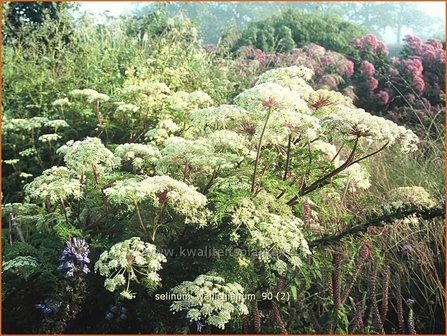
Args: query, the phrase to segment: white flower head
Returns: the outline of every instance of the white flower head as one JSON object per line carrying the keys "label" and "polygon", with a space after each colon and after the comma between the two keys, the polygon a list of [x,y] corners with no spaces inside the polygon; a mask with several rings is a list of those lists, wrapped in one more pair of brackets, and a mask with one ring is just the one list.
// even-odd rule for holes
{"label": "white flower head", "polygon": [[32,182],[25,186],[25,193],[29,195],[32,198],[40,201],[44,201],[47,199],[53,204],[63,201],[69,198],[80,199],[82,196],[82,188],[80,181],[65,167],[52,167],[52,168],[45,170],[42,175],[35,178]]}
{"label": "white flower head", "polygon": [[352,189],[350,190],[356,191],[357,189],[361,189],[365,190],[370,188],[371,184],[369,179],[370,175],[366,168],[358,163],[354,163],[341,173],[341,177],[342,176],[346,177],[345,183]]}
{"label": "white flower head", "polygon": [[191,322],[203,320],[206,324],[213,325],[223,330],[226,324],[235,316],[248,314],[248,308],[245,303],[244,291],[241,285],[237,283],[226,283],[222,277],[211,275],[200,275],[193,281],[185,281],[171,290],[171,293],[185,298],[182,300],[176,300],[170,305],[170,310],[174,312],[187,311],[187,317]]}
{"label": "white flower head", "polygon": [[210,107],[193,111],[189,116],[191,123],[198,131],[202,132],[207,129],[211,130],[226,129],[235,129],[239,125],[241,121],[248,118],[249,114],[246,110],[238,106],[234,105],[222,105],[215,107]]}
{"label": "white flower head", "polygon": [[365,139],[362,143],[363,146],[369,147],[372,145],[384,145],[386,142],[389,146],[394,145],[398,145],[401,151],[405,152],[409,152],[417,150],[418,137],[410,130],[402,126],[398,126],[393,122],[366,112],[362,109],[354,109],[346,106],[338,108],[336,111],[323,116],[321,120],[321,124],[324,130],[335,138],[339,138],[343,140],[351,139],[358,137]]}
{"label": "white flower head", "polygon": [[146,287],[151,290],[157,287],[162,280],[157,273],[162,267],[162,263],[166,262],[166,258],[163,254],[156,252],[156,246],[142,241],[139,237],[134,237],[114,245],[109,250],[102,253],[99,260],[95,264],[95,272],[99,272],[100,275],[106,277],[104,285],[107,290],[113,292],[119,288],[122,288],[127,283],[127,288],[123,289],[120,293],[122,297],[129,300],[135,298],[136,294],[129,290],[129,285],[131,281],[136,281],[143,282]]}
{"label": "white flower head", "polygon": [[401,187],[393,189],[388,192],[387,197],[390,202],[400,202],[429,207],[432,207],[436,205],[436,203],[433,199],[431,195],[423,187],[417,186],[412,186],[410,187]]}
{"label": "white flower head", "polygon": [[110,98],[109,96],[105,94],[99,93],[95,90],[91,89],[83,89],[81,90],[77,89],[71,91],[70,94],[75,97],[81,97],[85,99],[88,103],[99,102],[105,102],[109,100]]}
{"label": "white flower head", "polygon": [[183,171],[178,168],[188,166],[190,172],[197,172],[212,173],[214,169],[227,163],[225,157],[215,152],[214,147],[203,138],[199,138],[195,140],[190,140],[179,137],[170,137],[164,142],[164,147],[160,152],[161,156],[157,166],[157,171],[161,174],[171,174],[177,177],[182,177]]}
{"label": "white flower head", "polygon": [[39,136],[38,140],[44,143],[49,142],[54,142],[60,139],[61,137],[61,135],[52,133],[54,134],[44,134],[40,136]]}
{"label": "white flower head", "polygon": [[43,125],[46,127],[55,128],[53,129],[64,128],[69,127],[69,124],[64,120],[49,120]]}
{"label": "white flower head", "polygon": [[266,82],[266,83],[259,84],[251,88],[244,91],[235,98],[235,101],[237,105],[247,110],[251,114],[259,114],[259,113],[267,110],[266,102],[271,102],[275,109],[280,110],[299,110],[303,108],[303,103],[298,93],[280,85],[275,83]]}
{"label": "white flower head", "polygon": [[113,169],[118,165],[118,161],[111,151],[104,146],[99,138],[87,137],[85,140],[76,142],[70,141],[58,149],[57,153],[63,155],[66,165],[73,171],[80,175],[84,172],[89,171],[96,171],[97,174],[101,174],[105,171]]}
{"label": "white flower head", "polygon": [[133,168],[139,170],[145,168],[149,168],[155,165],[159,157],[159,151],[156,147],[149,145],[133,143],[129,144],[127,143],[118,146],[115,150],[115,156],[119,158],[122,163],[129,161],[132,163]]}
{"label": "white flower head", "polygon": [[312,77],[314,73],[311,69],[301,66],[292,66],[290,67],[280,68],[274,69],[267,71],[261,75],[256,83],[258,85],[264,83],[275,83],[280,85],[300,94],[301,98],[305,99],[307,100],[313,91],[312,87],[307,83]]}
{"label": "white flower head", "polygon": [[155,207],[166,206],[175,213],[184,216],[186,224],[195,224],[201,226],[205,226],[210,212],[206,209],[207,199],[204,195],[198,192],[193,188],[182,182],[173,179],[167,176],[155,176],[153,177],[148,177],[142,180],[134,179],[128,179],[116,182],[113,186],[108,188],[104,191],[112,203],[117,204],[123,204],[128,206],[132,210],[136,204],[147,201]]}
{"label": "white flower head", "polygon": [[68,98],[60,98],[62,99],[58,99],[54,101],[53,101],[51,105],[54,106],[67,106],[71,105],[70,100],[69,102]]}
{"label": "white flower head", "polygon": [[140,108],[137,106],[133,104],[127,103],[129,104],[121,103],[123,104],[119,104],[115,111],[116,114],[120,116],[124,116],[128,117],[132,116],[132,114],[136,113]]}

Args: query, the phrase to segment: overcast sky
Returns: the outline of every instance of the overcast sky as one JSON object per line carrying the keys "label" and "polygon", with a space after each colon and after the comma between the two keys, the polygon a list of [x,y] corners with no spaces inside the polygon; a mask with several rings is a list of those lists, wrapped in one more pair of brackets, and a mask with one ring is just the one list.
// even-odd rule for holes
{"label": "overcast sky", "polygon": [[[117,16],[126,13],[131,13],[134,2],[117,1],[109,2],[101,2],[93,1],[91,2],[80,2],[81,6],[80,7],[81,11],[88,11],[92,13],[96,16],[107,11],[110,16]],[[414,6],[432,16],[437,17],[442,19],[445,26],[445,11],[446,9],[445,2],[437,1],[414,1],[405,3],[409,6]],[[380,38],[387,44],[394,44],[396,40],[395,31],[391,29],[388,29],[380,34]],[[418,34],[410,28],[404,27],[401,32],[403,36],[410,34]],[[442,31],[442,26],[434,29],[436,34],[440,34],[436,31]],[[439,35],[429,37],[441,38]],[[97,20],[101,21],[101,19],[97,16]]]}
{"label": "overcast sky", "polygon": [[[102,13],[106,11],[110,11],[110,15],[118,15],[131,10],[132,2],[117,1],[109,2],[80,2],[81,6],[81,10],[86,10],[91,12],[94,14],[98,14]],[[445,19],[445,9],[446,9],[444,1],[433,2],[423,1],[419,1],[419,3],[411,2],[407,2],[411,6],[416,5],[422,10],[433,16],[439,17]]]}

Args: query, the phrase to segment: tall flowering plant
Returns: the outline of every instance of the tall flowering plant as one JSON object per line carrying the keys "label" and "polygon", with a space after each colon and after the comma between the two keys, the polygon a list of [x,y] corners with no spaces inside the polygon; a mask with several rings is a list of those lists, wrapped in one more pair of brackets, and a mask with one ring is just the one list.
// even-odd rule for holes
{"label": "tall flowering plant", "polygon": [[[333,232],[349,213],[348,195],[358,195],[371,186],[366,159],[390,147],[395,147],[406,153],[417,150],[418,138],[413,132],[392,122],[355,107],[351,99],[337,92],[326,89],[314,90],[310,84],[315,71],[300,65],[268,70],[258,77],[255,85],[236,96],[232,104],[210,106],[205,95],[182,93],[188,100],[177,99],[177,108],[168,108],[145,136],[138,138],[139,142],[107,147],[98,137],[69,142],[58,150],[65,165],[51,168],[28,185],[25,191],[47,215],[58,219],[50,224],[70,230],[78,230],[95,242],[94,249],[81,239],[73,239],[67,243],[60,260],[60,269],[68,279],[77,278],[84,284],[91,258],[95,263],[95,276],[90,281],[102,277],[101,282],[114,305],[125,299],[146,306],[160,291],[171,295],[190,294],[187,298],[174,299],[170,307],[159,304],[153,309],[171,309],[185,323],[196,323],[198,327],[235,328],[249,311],[244,293],[262,293],[274,290],[276,294],[289,290],[285,280],[307,275],[314,254],[308,241],[321,234]],[[208,244],[217,249],[245,251],[245,255],[230,253],[209,256],[205,261],[193,256],[191,264],[173,254],[164,256],[161,252],[187,246],[194,250],[206,248]],[[280,306],[276,301],[273,306],[273,317],[282,330],[287,330]],[[147,100],[133,100],[136,107],[128,111],[133,114],[145,114],[143,107]],[[218,294],[218,299],[199,299],[208,292]],[[312,54],[324,52],[321,48],[313,47]],[[365,62],[364,73],[373,71]],[[107,321],[115,318],[106,313]]]}

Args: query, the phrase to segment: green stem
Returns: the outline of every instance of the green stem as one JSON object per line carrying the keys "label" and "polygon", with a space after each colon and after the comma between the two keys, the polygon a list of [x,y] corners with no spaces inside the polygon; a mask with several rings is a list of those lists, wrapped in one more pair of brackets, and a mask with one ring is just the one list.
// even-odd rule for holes
{"label": "green stem", "polygon": [[155,242],[156,234],[157,230],[161,225],[160,223],[159,225],[159,220],[163,214],[166,208],[167,203],[164,203],[159,213],[159,214],[154,217],[154,226],[152,234],[152,242]]}
{"label": "green stem", "polygon": [[286,181],[289,170],[290,159],[291,147],[292,139],[292,135],[289,135],[289,137],[287,147],[286,162],[285,171],[283,177],[283,181]]}
{"label": "green stem", "polygon": [[254,192],[255,188],[257,170],[258,170],[260,156],[261,154],[261,149],[263,137],[270,117],[271,112],[272,108],[269,108],[267,112],[267,116],[261,133],[257,149],[255,164],[253,175],[252,177],[251,192]]}
{"label": "green stem", "polygon": [[68,224],[69,226],[69,222],[66,209],[64,203],[64,202],[61,198],[60,200],[61,208],[65,218],[67,226]]}
{"label": "green stem", "polygon": [[134,203],[136,208],[137,214],[140,224],[140,225],[142,228],[145,234],[148,234],[147,230],[145,226],[137,203],[136,200]]}
{"label": "green stem", "polygon": [[[359,139],[359,136],[357,136],[350,154],[346,161],[339,167],[328,174],[322,177],[307,187],[303,184],[300,188],[299,196],[303,196],[329,183],[328,180],[342,171],[349,167],[349,166],[374,154],[378,152],[377,151],[368,155],[368,156],[362,158],[354,161],[354,157],[357,147]],[[299,197],[295,195],[292,199],[287,202],[287,205],[291,206],[295,205],[298,201]],[[381,150],[385,147],[382,148]]]}

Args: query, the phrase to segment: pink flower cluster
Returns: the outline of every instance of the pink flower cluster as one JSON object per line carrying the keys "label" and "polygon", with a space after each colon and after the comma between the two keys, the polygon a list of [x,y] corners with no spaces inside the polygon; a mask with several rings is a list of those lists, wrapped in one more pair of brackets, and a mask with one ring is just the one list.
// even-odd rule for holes
{"label": "pink flower cluster", "polygon": [[359,74],[358,80],[365,86],[369,93],[369,96],[374,98],[378,105],[386,105],[390,99],[390,95],[388,91],[382,90],[377,93],[373,93],[376,89],[380,89],[378,79],[373,76],[377,73],[376,67],[379,68],[383,66],[383,62],[386,57],[388,50],[384,43],[378,40],[376,36],[372,34],[369,34],[363,37],[353,40],[352,44],[359,52],[359,56],[364,59],[356,67]]}
{"label": "pink flower cluster", "polygon": [[415,49],[419,48],[422,44],[422,42],[420,38],[416,36],[412,35],[406,35],[404,39],[405,42],[409,45],[411,49]]}
{"label": "pink flower cluster", "polygon": [[369,90],[371,92],[375,90],[378,87],[379,83],[377,79],[373,77],[373,76],[375,72],[375,68],[373,64],[366,60],[362,61],[359,68],[360,72],[366,79],[366,83]]}
{"label": "pink flower cluster", "polygon": [[389,68],[388,72],[391,80],[393,81],[397,81],[400,77],[399,71],[396,68],[392,67],[390,68]]}
{"label": "pink flower cluster", "polygon": [[441,42],[433,39],[429,39],[426,43],[422,43],[422,42],[418,37],[411,35],[407,35],[404,39],[408,46],[411,50],[413,55],[420,58],[424,65],[428,65],[432,63],[438,62],[444,64],[445,62],[445,51]]}
{"label": "pink flower cluster", "polygon": [[374,94],[375,98],[376,98],[377,104],[382,105],[382,106],[388,104],[388,103],[390,99],[390,94],[389,90],[385,89],[387,90],[380,90],[378,93]]}
{"label": "pink flower cluster", "polygon": [[338,82],[333,75],[339,75],[345,77],[346,79],[352,76],[354,72],[354,63],[341,54],[336,52],[326,50],[325,48],[316,44],[310,44],[304,48],[296,48],[292,50],[291,54],[268,54],[267,59],[265,63],[270,67],[286,66],[293,65],[300,65],[305,66],[313,70],[315,74],[315,80],[322,85],[327,86],[332,89],[337,89]]}
{"label": "pink flower cluster", "polygon": [[369,91],[373,91],[378,87],[379,83],[377,79],[373,77],[369,77],[366,82],[367,82],[369,90]]}
{"label": "pink flower cluster", "polygon": [[355,47],[365,51],[369,51],[380,52],[384,54],[388,54],[388,50],[386,46],[383,42],[379,41],[376,36],[372,34],[369,34],[365,36],[364,37],[355,39],[352,41],[352,45]]}
{"label": "pink flower cluster", "polygon": [[332,74],[335,72],[343,76],[349,77],[353,75],[354,71],[354,63],[346,58],[345,56],[339,53],[327,50],[323,47],[315,44],[310,44],[303,50],[307,57],[312,60],[314,70],[317,75]]}
{"label": "pink flower cluster", "polygon": [[268,56],[262,50],[255,48],[251,46],[244,46],[239,49],[239,53],[242,58],[251,60],[255,60],[260,62],[264,62],[267,60]]}
{"label": "pink flower cluster", "polygon": [[419,58],[412,57],[412,58],[401,60],[401,66],[402,72],[407,75],[411,78],[411,84],[415,91],[420,94],[424,91],[425,87],[425,82],[423,76],[423,70],[424,70],[422,62]]}
{"label": "pink flower cluster", "polygon": [[369,77],[373,75],[375,72],[375,68],[373,64],[368,61],[364,60],[361,64],[360,67],[360,71],[364,74]]}
{"label": "pink flower cluster", "polygon": [[399,57],[389,57],[387,47],[373,35],[369,34],[363,38],[355,39],[352,43],[357,52],[353,55],[354,62],[342,54],[327,50],[318,44],[310,44],[306,47],[293,49],[290,54],[275,53],[267,54],[258,49],[251,47],[242,47],[239,51],[239,55],[235,63],[241,77],[249,78],[266,69],[295,65],[301,65],[312,69],[315,74],[313,78],[315,86],[341,91],[346,94],[352,93],[359,107],[365,108],[374,113],[392,113],[396,112],[395,118],[400,118],[400,112],[410,104],[424,113],[436,111],[442,106],[445,81],[445,51],[442,43],[435,40],[422,41],[417,36],[407,36],[405,40],[407,44]]}
{"label": "pink flower cluster", "polygon": [[312,57],[316,58],[325,55],[326,51],[327,50],[323,47],[313,43],[312,43],[308,45],[306,49],[307,49],[307,54]]}

